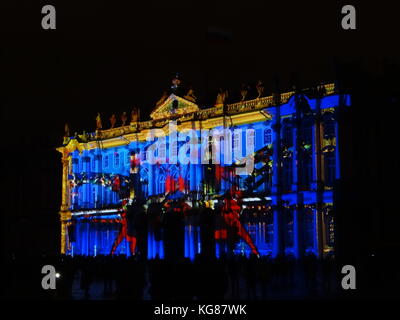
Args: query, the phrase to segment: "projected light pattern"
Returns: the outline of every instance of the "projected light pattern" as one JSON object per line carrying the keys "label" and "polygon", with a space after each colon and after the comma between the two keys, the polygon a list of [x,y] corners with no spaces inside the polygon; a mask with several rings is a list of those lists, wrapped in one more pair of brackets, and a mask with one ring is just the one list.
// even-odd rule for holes
{"label": "projected light pattern", "polygon": [[[141,122],[136,119],[127,126],[95,131],[86,142],[80,142],[74,137],[66,137],[64,146],[58,149],[63,155],[63,193],[61,211],[61,252],[72,255],[89,255],[110,254],[114,242],[121,230],[121,215],[130,211],[124,207],[123,201],[144,201],[148,209],[152,203],[159,206],[151,220],[147,211],[141,219],[146,235],[141,234],[127,214],[124,226],[130,243],[124,238],[113,253],[131,256],[139,247],[130,245],[132,239],[139,242],[148,259],[164,258],[168,248],[165,238],[165,226],[162,218],[168,210],[167,203],[182,199],[188,206],[201,211],[206,202],[214,209],[217,237],[215,241],[215,256],[234,253],[248,255],[252,252],[275,257],[281,254],[299,257],[310,252],[318,256],[334,252],[335,241],[334,226],[334,182],[340,179],[339,144],[337,109],[351,105],[350,95],[336,93],[333,85],[325,85],[319,95],[310,98],[303,94],[292,92],[282,94],[276,102],[273,97],[265,97],[225,106],[225,112],[221,104],[209,109],[201,109],[194,103],[172,94],[152,112],[153,121]],[[192,259],[202,252],[202,226],[185,209],[179,213],[182,217],[182,256]],[[223,195],[234,188],[240,190],[242,196],[235,216],[224,215],[218,223]],[[171,149],[176,148],[181,155],[191,155],[192,147],[200,151],[202,143],[214,152],[208,163],[196,160],[172,162]],[[228,130],[229,134],[215,139],[207,136],[197,144],[186,147],[189,137],[184,134],[189,127],[200,139],[204,130]],[[236,157],[253,160],[254,166],[250,174],[239,175],[237,170],[239,162]],[[233,227],[242,226],[233,247],[227,236],[224,223]],[[158,134],[148,140],[148,132],[155,128],[166,133],[165,139]],[[171,122],[175,122],[178,140],[168,134]]]}

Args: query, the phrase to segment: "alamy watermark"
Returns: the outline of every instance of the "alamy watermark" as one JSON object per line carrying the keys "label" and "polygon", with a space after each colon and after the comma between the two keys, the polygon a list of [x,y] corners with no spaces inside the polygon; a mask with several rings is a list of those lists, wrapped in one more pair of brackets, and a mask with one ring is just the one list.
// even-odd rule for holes
{"label": "alamy watermark", "polygon": [[341,285],[344,290],[353,289],[353,290],[356,289],[356,270],[354,266],[352,265],[346,265],[342,267],[341,273],[346,275],[342,278]]}
{"label": "alamy watermark", "polygon": [[248,175],[252,173],[254,168],[255,130],[251,128],[244,130],[238,128],[233,130],[228,128],[214,129],[204,129],[200,130],[186,129],[178,131],[176,121],[169,122],[169,131],[167,137],[163,129],[151,129],[145,139],[150,143],[145,152],[145,156],[139,157],[139,163],[148,163],[153,165],[160,164],[210,164],[237,165],[235,169],[237,175]]}
{"label": "alamy watermark", "polygon": [[46,30],[51,29],[53,30],[56,29],[56,10],[54,6],[52,5],[46,5],[42,7],[41,13],[46,15],[42,17],[41,24],[42,28]]}
{"label": "alamy watermark", "polygon": [[46,275],[42,277],[41,285],[44,290],[48,290],[50,289],[55,290],[56,288],[56,279],[60,277],[60,274],[56,272],[55,266],[51,265],[46,265],[42,267],[41,273]]}
{"label": "alamy watermark", "polygon": [[346,14],[342,17],[341,24],[342,28],[345,30],[355,30],[356,28],[356,10],[354,6],[350,5],[346,5],[342,7],[341,12],[342,14]]}

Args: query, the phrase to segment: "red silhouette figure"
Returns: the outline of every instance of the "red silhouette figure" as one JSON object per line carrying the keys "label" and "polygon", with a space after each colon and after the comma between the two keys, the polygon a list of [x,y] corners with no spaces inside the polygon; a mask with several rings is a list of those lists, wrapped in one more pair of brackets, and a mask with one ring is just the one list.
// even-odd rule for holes
{"label": "red silhouette figure", "polygon": [[[260,255],[250,236],[247,231],[243,226],[239,219],[241,208],[240,202],[241,196],[241,192],[232,188],[226,195],[224,200],[224,204],[222,209],[222,213],[224,220],[228,227],[236,231],[237,234],[248,244],[251,249],[252,253],[258,256]],[[226,238],[226,232],[220,231],[219,235],[222,239],[225,234]]]}
{"label": "red silhouette figure", "polygon": [[133,255],[135,254],[136,244],[137,240],[135,236],[132,236],[128,234],[127,218],[126,207],[127,201],[123,199],[122,206],[123,210],[121,214],[121,218],[122,218],[120,222],[122,226],[120,231],[112,246],[111,254],[114,254],[117,248],[123,239],[126,238],[126,239],[129,244],[130,249],[130,253]]}
{"label": "red silhouette figure", "polygon": [[119,191],[121,186],[121,182],[119,176],[117,175],[114,179],[112,183],[112,191]]}

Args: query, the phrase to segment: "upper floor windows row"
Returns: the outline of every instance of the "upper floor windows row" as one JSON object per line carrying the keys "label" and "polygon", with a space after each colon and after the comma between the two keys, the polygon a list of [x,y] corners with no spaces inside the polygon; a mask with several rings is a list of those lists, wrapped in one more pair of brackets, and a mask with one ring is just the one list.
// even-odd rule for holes
{"label": "upper floor windows row", "polygon": [[129,167],[130,161],[130,152],[116,152],[113,154],[107,154],[98,159],[102,159],[102,166],[97,159],[93,156],[88,157],[80,156],[72,159],[73,171],[78,172],[90,171],[94,172],[102,167],[103,169],[109,169],[114,168]]}
{"label": "upper floor windows row", "polygon": [[115,152],[115,153],[111,155],[109,154],[104,156],[104,168],[107,169],[111,167],[112,165],[114,168],[118,168],[122,166],[129,164],[130,160],[130,156],[129,152],[125,153],[123,153]]}

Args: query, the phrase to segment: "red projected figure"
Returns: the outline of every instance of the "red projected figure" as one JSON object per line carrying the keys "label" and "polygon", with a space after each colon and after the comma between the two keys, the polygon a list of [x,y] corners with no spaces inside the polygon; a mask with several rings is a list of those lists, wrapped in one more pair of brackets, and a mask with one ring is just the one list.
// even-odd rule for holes
{"label": "red projected figure", "polygon": [[165,181],[165,192],[166,194],[171,193],[175,193],[173,192],[179,191],[184,193],[186,189],[186,184],[184,179],[180,176],[179,176],[177,182],[174,178],[174,177],[168,174]]}
{"label": "red projected figure", "polygon": [[259,256],[259,253],[257,249],[247,231],[240,222],[239,217],[241,209],[241,206],[239,202],[241,198],[241,192],[238,190],[236,190],[232,187],[230,191],[225,194],[224,204],[222,208],[222,212],[224,220],[228,227],[233,229],[249,246],[253,254]]}
{"label": "red projected figure", "polygon": [[121,229],[118,235],[113,244],[111,252],[112,256],[114,254],[117,248],[123,239],[126,238],[126,239],[129,244],[130,249],[130,253],[133,255],[135,254],[136,244],[137,240],[136,237],[128,234],[127,213],[127,207],[126,209],[127,200],[123,200],[122,204],[123,212],[121,213],[121,217],[122,219],[120,223],[121,223]]}

